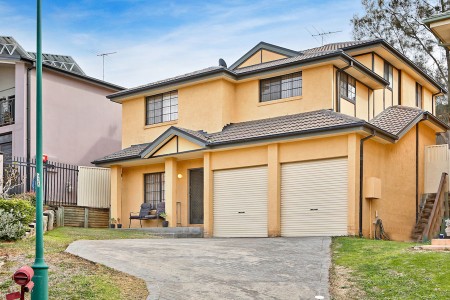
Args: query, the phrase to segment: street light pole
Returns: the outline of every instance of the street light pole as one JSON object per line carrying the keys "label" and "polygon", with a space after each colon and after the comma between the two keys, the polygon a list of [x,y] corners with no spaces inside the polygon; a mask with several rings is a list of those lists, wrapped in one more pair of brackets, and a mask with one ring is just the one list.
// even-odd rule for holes
{"label": "street light pole", "polygon": [[41,0],[37,0],[37,40],[36,75],[36,235],[35,260],[33,265],[34,273],[33,281],[35,284],[31,296],[31,300],[48,300],[48,267],[44,259],[43,223],[43,186],[42,182],[43,166],[42,132],[42,51],[41,16]]}

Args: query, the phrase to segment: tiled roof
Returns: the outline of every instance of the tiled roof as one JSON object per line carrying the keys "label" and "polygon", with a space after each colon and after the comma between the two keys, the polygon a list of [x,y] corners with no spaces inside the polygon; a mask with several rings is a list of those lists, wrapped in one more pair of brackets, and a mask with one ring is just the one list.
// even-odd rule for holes
{"label": "tiled roof", "polygon": [[301,51],[299,51],[306,54],[309,53],[316,53],[328,51],[335,51],[340,49],[344,49],[352,46],[361,45],[366,43],[370,43],[376,40],[374,39],[370,40],[352,41],[334,43],[328,44],[322,46],[309,49]]}
{"label": "tiled roof", "polygon": [[303,53],[297,56],[281,59],[268,62],[254,65],[233,70],[234,74],[242,74],[258,70],[262,70],[264,69],[291,63],[296,62],[300,62],[304,60],[310,59],[323,56],[334,53],[338,53],[341,51],[335,50],[331,51],[327,51],[311,53]]}
{"label": "tiled roof", "polygon": [[[411,107],[399,106],[394,106],[388,108],[381,113],[369,122],[350,116],[330,110],[320,110],[290,115],[264,119],[230,124],[225,126],[221,132],[209,133],[176,127],[170,127],[177,131],[182,132],[203,142],[206,147],[212,147],[225,144],[232,144],[271,138],[304,134],[332,130],[362,126],[377,130],[391,139],[397,139],[401,137],[404,132],[418,121],[421,116],[428,113],[420,109]],[[118,161],[142,157],[141,155],[152,143],[135,145],[94,161],[95,165],[114,161]],[[442,123],[433,116],[428,116],[436,122]],[[443,128],[448,128],[444,123],[440,124]]]}
{"label": "tiled roof", "polygon": [[140,153],[152,143],[145,143],[143,144],[133,145],[129,147],[116,152],[99,159],[96,160],[92,163],[99,163],[124,159],[138,158],[140,157]]}
{"label": "tiled roof", "polygon": [[182,131],[183,131],[189,135],[193,136],[197,138],[206,143],[208,143],[208,133],[205,132],[201,130],[199,131],[192,130],[179,127],[174,127],[176,128]]}
{"label": "tiled roof", "polygon": [[[172,82],[176,82],[180,80],[186,80],[192,77],[198,76],[199,75],[206,74],[219,71],[222,70],[229,70],[221,66],[213,66],[211,67],[210,67],[199,70],[181,75],[154,82],[147,84],[131,88],[109,95],[110,98],[121,96],[123,94],[127,94],[133,92],[151,88],[159,86],[164,84],[168,84]],[[228,72],[232,73],[231,71]]]}
{"label": "tiled roof", "polygon": [[324,130],[344,126],[364,124],[363,120],[329,110],[320,110],[316,111],[302,113],[278,117],[232,124],[225,126],[221,132],[208,134],[208,145],[210,145],[244,141],[277,136],[293,134],[299,134],[310,131],[317,130]]}
{"label": "tiled roof", "polygon": [[377,127],[394,135],[398,135],[406,128],[417,118],[425,112],[420,109],[411,107],[401,106],[394,106],[388,108],[378,115],[373,119],[368,122]]}
{"label": "tiled roof", "polygon": [[[206,146],[212,146],[220,144],[236,143],[266,138],[306,133],[314,131],[324,131],[330,129],[337,129],[342,127],[364,125],[365,123],[363,120],[329,110],[319,110],[316,111],[278,117],[252,121],[230,124],[224,127],[222,131],[210,134],[203,131],[197,131],[176,127],[176,129],[203,141]],[[134,158],[138,158],[151,143],[135,145],[96,160],[92,163],[99,164],[114,161],[125,160]]]}

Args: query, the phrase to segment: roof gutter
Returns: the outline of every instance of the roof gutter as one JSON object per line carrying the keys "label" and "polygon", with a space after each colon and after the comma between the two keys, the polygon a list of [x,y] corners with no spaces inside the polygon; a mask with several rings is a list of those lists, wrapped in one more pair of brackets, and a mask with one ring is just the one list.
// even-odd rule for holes
{"label": "roof gutter", "polygon": [[180,83],[182,83],[200,79],[214,75],[222,74],[227,75],[236,80],[236,74],[226,69],[215,69],[204,73],[196,74],[183,78],[165,81],[151,86],[144,86],[125,90],[112,94],[106,96],[109,100],[117,102],[121,98],[125,96],[129,96],[139,94],[137,93],[148,91],[154,89],[168,86]]}
{"label": "roof gutter", "polygon": [[160,88],[167,87],[173,85],[179,84],[206,78],[215,75],[225,75],[235,80],[245,79],[253,75],[262,73],[273,70],[281,70],[279,69],[295,66],[302,66],[312,62],[325,60],[329,60],[331,58],[344,58],[348,63],[352,62],[352,66],[358,69],[377,81],[384,85],[388,85],[388,82],[378,75],[370,70],[353,58],[342,51],[336,51],[330,53],[298,61],[294,61],[289,63],[266,67],[262,69],[252,70],[246,72],[238,73],[238,74],[228,69],[221,68],[212,70],[207,72],[176,79],[164,81],[150,86],[142,86],[117,92],[106,96],[110,101],[118,102],[126,96],[130,96]]}
{"label": "roof gutter", "polygon": [[412,68],[431,84],[439,90],[444,92],[445,94],[448,93],[447,89],[443,87],[435,80],[427,74],[413,62],[408,58],[396,49],[390,45],[383,39],[378,39],[362,44],[349,46],[342,49],[345,51],[355,49],[368,47],[376,45],[380,45],[384,47],[395,56],[400,60],[402,60],[408,65]]}

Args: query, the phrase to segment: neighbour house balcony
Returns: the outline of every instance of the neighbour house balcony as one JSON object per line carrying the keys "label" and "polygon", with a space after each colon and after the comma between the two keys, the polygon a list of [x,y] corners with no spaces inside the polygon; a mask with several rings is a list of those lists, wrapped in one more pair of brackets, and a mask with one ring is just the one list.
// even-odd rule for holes
{"label": "neighbour house balcony", "polygon": [[0,126],[4,126],[12,124],[14,124],[15,103],[15,95],[10,95],[12,96],[4,97],[0,98]]}

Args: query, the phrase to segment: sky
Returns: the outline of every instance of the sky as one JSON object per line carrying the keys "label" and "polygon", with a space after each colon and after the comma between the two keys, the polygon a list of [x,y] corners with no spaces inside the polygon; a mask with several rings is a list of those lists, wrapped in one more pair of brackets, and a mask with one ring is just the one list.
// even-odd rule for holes
{"label": "sky", "polygon": [[[267,42],[295,50],[300,50],[322,45],[320,38],[310,36],[319,32],[340,31],[327,37],[325,43],[339,42],[352,39],[350,20],[354,14],[362,14],[362,7],[359,0],[317,0],[313,1],[301,0],[268,0],[254,1],[232,0],[197,1],[105,0],[42,0],[43,10],[43,53],[70,55],[74,58],[87,75],[102,79],[102,58],[96,55],[101,53],[118,52],[105,58],[105,80],[126,87],[132,87],[179,75],[212,66],[218,65],[218,61],[221,57],[230,65],[261,41]],[[35,1],[0,0],[1,35],[12,36],[28,51],[36,51],[36,15]]]}

